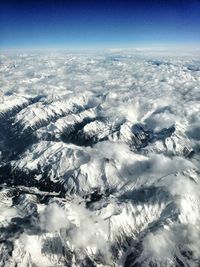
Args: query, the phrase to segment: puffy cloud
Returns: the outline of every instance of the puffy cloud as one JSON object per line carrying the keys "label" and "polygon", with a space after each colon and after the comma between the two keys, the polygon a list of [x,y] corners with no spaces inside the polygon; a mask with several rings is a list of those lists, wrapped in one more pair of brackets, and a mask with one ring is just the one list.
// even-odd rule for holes
{"label": "puffy cloud", "polygon": [[2,211],[0,219],[2,235],[11,243],[1,241],[0,252],[7,264],[17,264],[21,267],[33,265],[49,267],[53,265],[87,266],[92,262],[98,266],[120,266],[128,261],[130,251],[138,251],[135,259],[142,266],[149,266],[151,260],[161,266],[166,264],[174,266],[178,259],[189,266],[194,266],[200,262],[198,234],[199,235],[200,202],[199,163],[199,90],[200,84],[198,55],[186,53],[176,55],[169,51],[138,50],[133,51],[115,50],[90,54],[72,54],[63,52],[53,53],[32,53],[6,54],[0,56],[1,91],[0,96],[0,153],[1,157],[0,172],[2,182],[0,194]]}

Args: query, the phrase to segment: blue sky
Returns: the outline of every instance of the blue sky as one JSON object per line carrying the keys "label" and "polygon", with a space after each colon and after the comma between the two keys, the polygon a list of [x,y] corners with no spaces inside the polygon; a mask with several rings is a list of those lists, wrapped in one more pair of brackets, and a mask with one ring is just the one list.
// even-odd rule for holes
{"label": "blue sky", "polygon": [[8,49],[13,48],[83,48],[129,47],[142,46],[146,47],[157,45],[163,46],[170,45],[196,45],[200,44],[200,0],[162,0],[114,1],[110,0],[104,1],[92,0],[73,1],[63,0],[36,1],[29,0],[25,1],[3,0],[0,7],[0,48]]}

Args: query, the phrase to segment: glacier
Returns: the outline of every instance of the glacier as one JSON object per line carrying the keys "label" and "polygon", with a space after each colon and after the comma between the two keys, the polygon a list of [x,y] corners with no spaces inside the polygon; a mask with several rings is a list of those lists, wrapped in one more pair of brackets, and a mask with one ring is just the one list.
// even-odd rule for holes
{"label": "glacier", "polygon": [[194,53],[175,53],[148,51],[115,50],[107,51],[76,53],[63,51],[41,52],[5,52],[0,55],[1,92],[0,109],[0,267],[50,267],[54,266],[83,267],[144,267],[153,266],[162,267],[185,266],[198,267],[200,263],[200,75],[200,56]]}

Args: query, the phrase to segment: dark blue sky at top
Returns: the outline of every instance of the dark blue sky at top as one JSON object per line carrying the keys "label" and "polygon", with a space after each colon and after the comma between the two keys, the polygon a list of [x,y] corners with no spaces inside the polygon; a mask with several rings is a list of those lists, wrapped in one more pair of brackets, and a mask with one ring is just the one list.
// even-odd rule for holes
{"label": "dark blue sky at top", "polygon": [[45,1],[45,0],[36,1],[29,0],[25,1],[3,0],[0,4],[0,48],[58,48],[80,48],[111,47],[126,47],[160,45],[182,45],[200,44],[200,0],[162,0],[114,1],[82,0],[83,1],[54,0]]}

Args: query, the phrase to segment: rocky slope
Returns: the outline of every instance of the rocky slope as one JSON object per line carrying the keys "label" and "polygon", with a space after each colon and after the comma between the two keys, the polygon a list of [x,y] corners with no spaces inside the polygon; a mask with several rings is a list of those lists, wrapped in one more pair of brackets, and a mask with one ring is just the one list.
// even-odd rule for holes
{"label": "rocky slope", "polygon": [[0,84],[3,88],[0,105],[0,153],[0,266],[17,267],[36,266],[40,267],[61,266],[122,266],[126,267],[147,266],[200,266],[200,189],[199,162],[200,158],[199,115],[200,106],[198,93],[200,86],[199,61],[191,57],[157,57],[153,55],[142,56],[124,52],[120,54],[74,55],[65,54],[43,55],[2,55],[0,69],[3,78]]}

